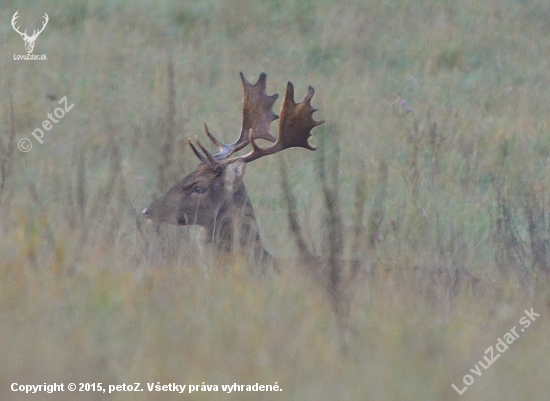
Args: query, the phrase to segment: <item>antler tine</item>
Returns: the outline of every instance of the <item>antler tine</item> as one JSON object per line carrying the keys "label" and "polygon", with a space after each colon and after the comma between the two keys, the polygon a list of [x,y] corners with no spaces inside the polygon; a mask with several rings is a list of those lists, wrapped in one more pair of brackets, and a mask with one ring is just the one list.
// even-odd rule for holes
{"label": "antler tine", "polygon": [[264,149],[260,148],[255,141],[257,138],[256,133],[251,129],[249,132],[249,140],[254,149],[248,154],[243,156],[243,160],[248,163],[261,157],[275,153],[291,147],[302,147],[311,150],[317,150],[308,141],[313,128],[324,123],[324,121],[317,121],[313,119],[313,113],[318,110],[313,108],[310,103],[314,93],[314,88],[309,85],[307,93],[302,102],[296,103],[294,99],[294,87],[289,80],[281,111],[279,131],[279,136],[275,144],[268,148]]}
{"label": "antler tine", "polygon": [[243,138],[241,136],[234,144],[226,144],[217,139],[210,131],[206,123],[204,123],[205,129],[207,135],[214,144],[218,148],[219,152],[214,156],[217,160],[221,160],[225,159],[234,153],[248,145],[248,141],[246,138],[243,142]]}
{"label": "antler tine", "polygon": [[208,164],[210,164],[210,166],[214,167],[219,165],[219,162],[209,150],[204,146],[200,140],[197,140],[197,143],[200,148],[205,156],[206,156]]}
{"label": "antler tine", "polygon": [[188,142],[190,146],[195,154],[201,161],[202,162],[207,163],[208,161],[208,160],[196,147],[193,143],[191,139],[188,139]]}
{"label": "antler tine", "polygon": [[207,135],[211,140],[218,148],[221,154],[227,147],[228,149],[229,145],[225,144],[217,139],[210,131],[206,123],[204,123],[204,125],[205,131]]}
{"label": "antler tine", "polygon": [[197,145],[202,150],[202,154],[197,148],[190,138],[188,142],[196,156],[204,163],[208,164],[214,168],[219,167],[220,163],[208,149],[204,146],[200,140],[196,139]]}

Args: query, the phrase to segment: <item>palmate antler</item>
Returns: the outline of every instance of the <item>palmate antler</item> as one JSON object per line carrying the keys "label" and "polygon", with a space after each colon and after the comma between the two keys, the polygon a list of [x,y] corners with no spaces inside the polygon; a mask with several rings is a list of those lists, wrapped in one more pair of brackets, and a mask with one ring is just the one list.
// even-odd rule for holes
{"label": "palmate antler", "polygon": [[[247,163],[264,156],[276,153],[290,147],[301,147],[311,150],[316,149],[308,143],[312,128],[325,122],[313,120],[313,113],[318,110],[313,108],[310,103],[315,90],[309,85],[307,94],[302,102],[296,103],[294,99],[294,87],[289,81],[281,110],[279,129],[279,135],[277,139],[269,132],[270,123],[280,117],[272,112],[273,105],[278,98],[278,94],[269,96],[265,93],[266,87],[266,74],[262,73],[254,86],[247,81],[241,72],[241,78],[244,90],[243,117],[243,123],[240,135],[236,142],[232,144],[225,144],[216,139],[205,124],[206,134],[219,149],[219,153],[213,154],[197,139],[197,144],[201,151],[189,140],[191,146],[194,152],[201,161],[209,164],[214,167],[240,158]],[[247,146],[250,143],[254,149],[246,155],[230,159],[229,156]],[[255,141],[260,138],[276,143],[265,149],[261,148]]]}

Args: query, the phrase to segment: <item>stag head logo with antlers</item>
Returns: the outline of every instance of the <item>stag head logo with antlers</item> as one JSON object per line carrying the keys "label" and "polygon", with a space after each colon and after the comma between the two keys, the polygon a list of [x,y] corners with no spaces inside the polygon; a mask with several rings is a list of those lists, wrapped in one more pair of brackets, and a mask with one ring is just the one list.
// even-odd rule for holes
{"label": "stag head logo with antlers", "polygon": [[46,26],[49,20],[48,16],[45,12],[44,17],[43,27],[39,30],[34,30],[31,36],[27,35],[27,29],[23,32],[20,31],[18,26],[16,26],[16,21],[19,16],[17,10],[12,18],[11,24],[14,30],[19,33],[25,42],[25,47],[28,54],[31,54],[33,51],[36,39]]}

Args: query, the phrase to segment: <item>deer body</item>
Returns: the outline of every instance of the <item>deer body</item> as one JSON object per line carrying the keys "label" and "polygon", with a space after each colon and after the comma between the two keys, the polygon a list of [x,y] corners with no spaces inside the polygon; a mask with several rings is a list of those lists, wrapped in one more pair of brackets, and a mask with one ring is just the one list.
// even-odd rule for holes
{"label": "deer body", "polygon": [[[194,152],[201,162],[195,170],[175,185],[164,195],[143,211],[145,217],[155,222],[182,225],[199,225],[205,229],[205,239],[216,251],[231,254],[238,253],[260,265],[274,265],[272,256],[263,247],[253,208],[243,182],[246,164],[261,157],[276,153],[290,147],[301,147],[311,150],[316,150],[308,142],[311,129],[323,122],[314,121],[312,115],[316,110],[310,104],[314,91],[312,87],[308,87],[308,93],[302,102],[295,104],[293,86],[289,81],[281,112],[279,135],[277,139],[269,132],[270,123],[280,117],[272,113],[272,107],[279,96],[276,94],[269,96],[265,93],[266,85],[266,74],[261,74],[256,84],[250,84],[241,73],[241,78],[244,90],[243,123],[239,139],[234,144],[224,144],[214,137],[205,125],[207,135],[220,150],[214,155],[199,141],[195,144],[189,141]],[[229,158],[232,154],[251,144],[253,150],[244,156]],[[255,141],[258,137],[275,143],[267,149],[260,148]]]}

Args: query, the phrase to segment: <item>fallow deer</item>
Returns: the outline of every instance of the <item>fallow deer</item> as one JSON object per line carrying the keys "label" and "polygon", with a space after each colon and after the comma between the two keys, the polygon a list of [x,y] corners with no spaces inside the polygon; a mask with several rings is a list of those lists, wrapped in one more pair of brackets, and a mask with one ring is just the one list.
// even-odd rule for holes
{"label": "fallow deer", "polygon": [[[263,246],[253,208],[243,182],[246,164],[265,156],[274,154],[292,147],[299,147],[311,150],[316,150],[308,141],[312,129],[324,122],[313,120],[313,113],[318,110],[310,105],[315,90],[310,86],[304,99],[299,103],[295,103],[293,83],[288,82],[280,114],[279,134],[277,139],[270,132],[270,124],[279,117],[271,110],[279,94],[266,95],[266,74],[262,73],[255,84],[249,83],[241,72],[244,94],[242,127],[239,138],[232,144],[224,144],[214,136],[205,124],[206,134],[219,149],[218,153],[212,154],[199,139],[194,143],[189,139],[190,147],[201,162],[196,169],[176,184],[164,195],[143,211],[144,217],[157,222],[181,225],[199,225],[205,229],[207,242],[218,252],[233,254],[239,253],[249,260],[261,266],[273,265],[273,258]],[[252,150],[246,155],[235,157],[231,156],[248,145],[252,145]],[[273,143],[269,148],[261,148],[256,141],[261,138]]]}
{"label": "fallow deer", "polygon": [[[279,117],[273,113],[272,108],[279,95],[266,95],[266,74],[262,73],[255,84],[249,83],[241,72],[244,94],[242,127],[239,138],[232,144],[224,144],[213,135],[205,124],[206,134],[219,149],[218,153],[212,154],[199,139],[195,142],[188,140],[191,148],[200,161],[196,169],[175,185],[143,211],[144,216],[152,221],[183,226],[198,225],[205,229],[207,242],[217,253],[230,254],[240,254],[263,269],[270,266],[277,270],[285,262],[273,258],[263,246],[252,205],[243,182],[246,164],[265,156],[274,154],[292,147],[299,147],[311,150],[317,150],[308,142],[312,129],[324,122],[313,120],[313,113],[318,110],[310,105],[315,90],[310,86],[304,99],[299,104],[294,101],[294,86],[288,82],[280,114],[279,135],[277,139],[269,132],[270,124]],[[311,255],[302,249],[302,254],[297,264],[303,264],[320,284],[329,292],[333,307],[339,316],[349,304],[346,288],[355,281],[359,268],[359,262],[328,259]],[[439,268],[414,268],[396,272],[396,279],[402,274],[406,282],[415,277],[446,292],[441,295],[442,300],[453,298],[468,284],[475,285],[478,281],[467,272],[456,270],[452,272]],[[256,141],[260,138],[274,143],[269,148],[261,148]],[[253,149],[245,155],[236,157],[231,155],[250,145]],[[291,227],[298,222],[291,220]]]}

